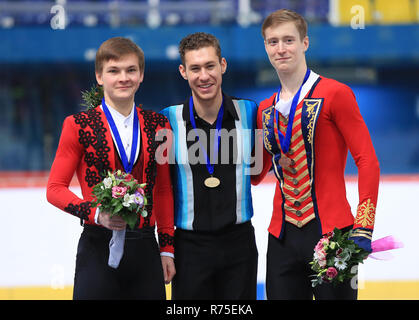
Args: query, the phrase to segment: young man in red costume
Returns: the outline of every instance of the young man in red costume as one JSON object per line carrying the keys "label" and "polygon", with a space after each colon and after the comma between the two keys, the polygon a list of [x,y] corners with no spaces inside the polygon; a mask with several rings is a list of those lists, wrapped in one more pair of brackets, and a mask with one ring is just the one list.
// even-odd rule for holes
{"label": "young man in red costume", "polygon": [[[134,96],[144,78],[144,55],[142,50],[129,39],[118,37],[105,41],[97,51],[95,64],[96,78],[99,85],[103,86],[104,94],[102,104],[88,110],[80,112],[65,119],[59,144],[51,170],[47,188],[47,199],[53,205],[81,219],[84,228],[79,241],[77,252],[73,299],[165,299],[165,282],[169,283],[175,273],[173,258],[173,240],[174,228],[172,188],[168,164],[158,164],[155,158],[156,150],[159,145],[156,138],[158,131],[169,127],[167,119],[162,115],[135,107]],[[148,214],[145,218],[141,217],[134,230],[130,230],[122,218],[115,216],[111,218],[109,213],[91,207],[92,198],[92,188],[103,179],[106,172],[118,170],[131,173],[140,183],[146,183],[145,192],[149,204],[145,207]],[[82,199],[69,190],[69,184],[75,172],[82,190]],[[160,250],[155,237],[155,225],[157,221]]]}
{"label": "young man in red costume", "polygon": [[[266,286],[268,299],[312,299],[314,294],[315,299],[357,299],[357,289],[348,281],[335,287],[325,283],[312,288],[310,279],[311,271],[309,263],[312,259],[315,245],[322,235],[332,231],[336,227],[345,231],[352,230],[351,238],[362,248],[371,251],[371,242],[379,184],[379,164],[366,126],[361,115],[352,90],[347,86],[334,80],[325,78],[308,69],[304,55],[309,46],[306,22],[298,13],[283,9],[274,12],[266,18],[262,26],[262,33],[268,58],[278,74],[280,84],[278,92],[260,103],[258,114],[258,127],[263,128],[264,150],[264,172],[273,167],[277,180],[273,206],[273,213],[269,228]],[[348,150],[352,155],[358,168],[359,202],[355,219],[346,198],[344,174]]]}

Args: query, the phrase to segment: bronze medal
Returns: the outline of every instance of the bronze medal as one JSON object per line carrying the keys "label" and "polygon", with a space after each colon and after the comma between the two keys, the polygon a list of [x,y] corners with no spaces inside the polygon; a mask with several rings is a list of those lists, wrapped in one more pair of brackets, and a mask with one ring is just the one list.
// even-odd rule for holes
{"label": "bronze medal", "polygon": [[205,186],[211,188],[215,188],[219,186],[220,184],[220,180],[218,178],[214,177],[210,176],[212,177],[206,178],[204,182]]}
{"label": "bronze medal", "polygon": [[287,168],[292,164],[292,160],[286,157],[287,156],[283,156],[278,160],[278,164],[283,168]]}

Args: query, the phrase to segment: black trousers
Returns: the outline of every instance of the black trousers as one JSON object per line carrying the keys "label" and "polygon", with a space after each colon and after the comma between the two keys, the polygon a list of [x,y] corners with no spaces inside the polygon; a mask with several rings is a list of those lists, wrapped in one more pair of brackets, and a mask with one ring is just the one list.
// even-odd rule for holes
{"label": "black trousers", "polygon": [[114,299],[148,299],[159,300],[166,299],[163,273],[159,249],[154,234],[154,228],[150,227],[139,232],[127,230],[123,256],[117,269],[112,268],[108,266],[109,250],[109,242],[112,236],[112,231],[99,227],[86,225],[81,235],[78,246],[77,253],[73,296],[73,300],[93,299],[97,300]]}
{"label": "black trousers", "polygon": [[[315,218],[301,229],[291,224],[286,222],[283,238],[280,240],[270,234],[268,242],[267,259],[266,288],[267,298],[271,300],[293,299],[298,300],[313,300],[313,294],[316,300],[357,300],[357,287],[353,283],[354,281],[349,280],[340,285],[335,286],[324,283],[312,288],[310,276],[314,274],[309,263],[313,259],[314,249],[321,236],[319,232],[319,223]],[[348,231],[352,227],[348,227],[343,230]]]}
{"label": "black trousers", "polygon": [[172,296],[174,300],[186,299],[213,300],[240,300],[238,299],[256,300],[257,274],[257,265],[258,255],[253,227],[250,222],[236,225],[228,229],[213,233],[205,233],[175,229],[175,256],[176,274],[172,282]]}

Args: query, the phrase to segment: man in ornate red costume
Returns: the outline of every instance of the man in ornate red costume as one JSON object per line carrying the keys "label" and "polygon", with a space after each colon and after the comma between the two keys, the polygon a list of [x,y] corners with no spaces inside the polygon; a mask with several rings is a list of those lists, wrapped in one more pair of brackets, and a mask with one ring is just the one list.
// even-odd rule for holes
{"label": "man in ornate red costume", "polygon": [[[312,288],[309,276],[313,273],[308,263],[313,259],[313,249],[322,234],[332,231],[336,227],[345,231],[352,230],[351,238],[361,247],[370,252],[379,182],[379,164],[366,126],[361,115],[352,90],[347,86],[334,80],[325,78],[308,69],[305,57],[309,44],[306,22],[300,15],[292,11],[283,9],[274,12],[265,19],[262,29],[267,54],[278,75],[280,83],[278,93],[260,103],[258,114],[258,127],[263,128],[264,150],[264,173],[273,167],[277,180],[273,206],[273,213],[269,229],[266,287],[268,299],[312,299],[313,295],[318,299],[357,299],[357,288],[352,288],[349,281],[335,287],[330,284],[324,284]],[[359,205],[354,219],[346,197],[344,173],[349,149],[358,168],[359,180]]]}
{"label": "man in ornate red costume", "polygon": [[[47,200],[57,207],[81,219],[84,229],[80,238],[77,253],[73,299],[165,299],[165,289],[164,282],[170,282],[175,272],[173,257],[173,240],[174,228],[172,188],[168,164],[159,164],[155,157],[157,148],[161,142],[157,142],[156,136],[161,129],[169,128],[167,119],[162,115],[135,107],[134,96],[144,78],[144,55],[141,49],[129,39],[118,37],[105,41],[98,50],[95,63],[96,77],[99,85],[103,86],[104,98],[101,105],[65,118],[59,144],[51,170],[47,188]],[[92,208],[92,188],[103,179],[108,171],[118,170],[129,172],[141,183],[146,183],[145,193],[149,203],[146,207],[147,217],[141,217],[134,230],[126,229],[126,222],[121,218]],[[116,266],[108,263],[108,258],[112,250],[110,242],[114,231],[123,231],[122,247]],[[69,190],[69,184],[75,172],[81,187],[82,199]],[[155,225],[157,221],[160,250],[160,255],[155,236]]]}

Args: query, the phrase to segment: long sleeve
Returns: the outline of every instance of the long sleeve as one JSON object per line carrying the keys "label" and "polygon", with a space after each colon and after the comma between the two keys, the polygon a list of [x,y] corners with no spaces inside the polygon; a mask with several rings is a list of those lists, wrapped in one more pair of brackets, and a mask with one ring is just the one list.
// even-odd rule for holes
{"label": "long sleeve", "polygon": [[350,151],[358,169],[358,183],[359,201],[353,229],[353,236],[358,238],[363,243],[365,238],[366,248],[371,239],[374,226],[379,184],[379,177],[380,173],[379,164],[370,136],[368,129],[361,115],[352,90],[346,86],[340,86],[333,98],[333,105],[332,116],[336,125],[341,133]]}
{"label": "long sleeve", "polygon": [[[171,136],[169,134],[165,140],[157,149],[156,155],[157,169],[154,189],[153,192],[153,214],[155,214],[157,226],[157,231],[159,239],[160,251],[174,253],[174,245],[173,241],[174,237],[174,204],[172,184],[168,158],[168,153],[171,147]],[[166,128],[170,132],[170,126],[167,121],[165,129],[161,129],[157,134],[158,135],[163,133]]]}
{"label": "long sleeve", "polygon": [[94,212],[91,208],[90,202],[80,198],[69,189],[70,183],[82,157],[83,152],[83,148],[78,140],[77,129],[71,117],[67,117],[64,122],[58,147],[54,161],[52,165],[47,185],[47,200],[53,205],[83,220],[93,219]]}

